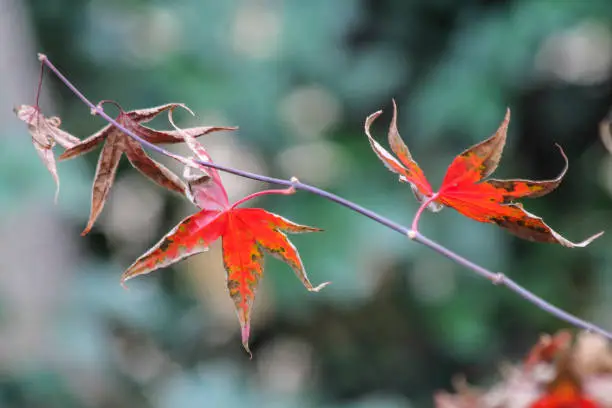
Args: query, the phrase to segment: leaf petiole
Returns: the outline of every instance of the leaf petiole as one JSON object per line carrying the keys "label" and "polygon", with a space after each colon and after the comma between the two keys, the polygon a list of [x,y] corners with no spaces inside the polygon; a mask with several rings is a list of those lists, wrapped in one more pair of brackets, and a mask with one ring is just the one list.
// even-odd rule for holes
{"label": "leaf petiole", "polygon": [[245,197],[235,202],[229,209],[233,209],[239,205],[245,202],[263,195],[274,195],[272,194],[281,195],[291,195],[296,193],[296,189],[292,186],[285,189],[272,189],[260,191],[256,192]]}
{"label": "leaf petiole", "polygon": [[428,206],[438,198],[440,192],[436,192],[431,196],[424,200],[419,208],[416,213],[412,223],[411,228],[414,233],[418,232],[418,223],[423,212]]}

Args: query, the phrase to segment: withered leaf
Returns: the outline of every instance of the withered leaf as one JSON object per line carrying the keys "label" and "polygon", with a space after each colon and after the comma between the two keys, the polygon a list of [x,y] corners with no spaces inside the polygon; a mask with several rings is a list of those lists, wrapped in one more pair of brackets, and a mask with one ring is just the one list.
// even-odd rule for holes
{"label": "withered leaf", "polygon": [[[110,124],[60,155],[60,160],[70,159],[91,151],[98,145],[104,142],[95,173],[92,191],[92,205],[89,219],[86,227],[82,233],[83,236],[89,232],[102,210],[113,183],[121,156],[125,153],[132,166],[159,185],[180,194],[185,194],[185,186],[179,177],[162,165],[151,158],[144,150],[141,144],[127,135]],[[142,125],[161,113],[178,107],[187,108],[181,103],[172,103],[150,108],[125,112],[117,103],[109,101],[103,101],[99,104],[110,102],[118,107],[119,113],[116,119],[119,123],[142,138],[154,144],[175,143],[183,142],[183,138],[178,131],[158,131]],[[211,126],[187,128],[181,131],[193,137],[204,135],[215,131],[236,129],[232,127]]]}
{"label": "withered leaf", "polygon": [[72,135],[60,129],[61,122],[60,118],[55,116],[47,118],[41,113],[39,108],[35,106],[25,105],[19,105],[13,109],[17,117],[28,125],[28,129],[32,137],[33,144],[39,156],[55,180],[56,186],[55,201],[57,201],[60,185],[55,159],[52,149],[56,143],[67,149],[72,147],[81,141]]}

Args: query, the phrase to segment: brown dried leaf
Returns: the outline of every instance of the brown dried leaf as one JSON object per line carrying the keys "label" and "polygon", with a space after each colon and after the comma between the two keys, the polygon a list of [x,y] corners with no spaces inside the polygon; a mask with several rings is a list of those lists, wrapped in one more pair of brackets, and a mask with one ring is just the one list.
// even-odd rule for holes
{"label": "brown dried leaf", "polygon": [[[180,194],[185,194],[185,186],[179,177],[147,155],[141,145],[120,130],[109,124],[99,131],[66,151],[60,156],[60,160],[64,160],[74,158],[91,151],[99,144],[104,142],[94,177],[92,192],[92,206],[90,216],[86,227],[82,233],[83,236],[90,231],[103,208],[114,180],[116,172],[121,157],[124,152],[130,163],[144,175],[159,185]],[[142,125],[161,113],[179,107],[188,109],[184,104],[173,103],[150,108],[126,112],[116,103],[112,101],[101,101],[99,106],[105,103],[112,103],[118,107],[119,113],[116,120],[122,125],[144,139],[154,144],[183,142],[183,138],[178,131],[158,131]],[[234,127],[194,127],[180,131],[192,137],[196,137],[220,130],[234,130]]]}
{"label": "brown dried leaf", "polygon": [[57,202],[59,191],[60,183],[54,156],[52,150],[56,142],[67,149],[79,143],[81,141],[72,135],[60,129],[61,121],[59,117],[52,117],[46,118],[40,111],[38,107],[27,105],[21,105],[14,108],[15,113],[19,119],[25,122],[32,137],[33,144],[39,156],[55,180],[56,185],[55,202]]}

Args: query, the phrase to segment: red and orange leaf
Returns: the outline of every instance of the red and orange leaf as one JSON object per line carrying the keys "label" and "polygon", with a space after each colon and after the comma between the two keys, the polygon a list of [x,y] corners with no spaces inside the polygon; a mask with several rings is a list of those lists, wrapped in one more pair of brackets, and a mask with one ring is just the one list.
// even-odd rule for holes
{"label": "red and orange leaf", "polygon": [[510,117],[509,108],[505,117],[498,129],[490,138],[469,148],[456,157],[448,168],[438,192],[433,193],[423,174],[416,164],[399,136],[396,126],[396,111],[394,103],[394,113],[389,132],[389,143],[399,158],[399,162],[375,141],[368,132],[373,121],[380,115],[381,111],[372,114],[366,120],[365,129],[371,145],[375,152],[391,171],[400,174],[400,178],[410,183],[419,200],[435,197],[427,207],[433,209],[442,205],[451,207],[465,216],[480,222],[494,223],[521,238],[538,242],[557,243],[567,247],[584,247],[603,234],[603,231],[581,242],[575,243],[567,240],[544,223],[542,219],[526,211],[520,203],[514,203],[515,199],[540,197],[549,193],[559,186],[568,168],[568,162],[563,150],[559,147],[565,162],[565,166],[560,175],[552,180],[536,181],[517,179],[506,180],[486,179],[498,166],[505,143]]}
{"label": "red and orange leaf", "polygon": [[246,351],[250,353],[248,342],[250,334],[250,322],[251,312],[259,282],[263,274],[263,250],[269,253],[288,264],[309,291],[318,291],[329,283],[325,283],[314,287],[309,280],[297,250],[291,243],[282,231],[297,233],[319,231],[319,229],[297,224],[262,209],[247,208],[242,209],[227,205],[221,210],[213,211],[206,209],[208,203],[199,203],[204,205],[205,209],[185,219],[150,250],[133,263],[122,275],[122,283],[129,279],[175,263],[189,256],[205,251],[210,243],[221,237],[224,264],[228,291],[233,301],[241,327],[242,343]]}

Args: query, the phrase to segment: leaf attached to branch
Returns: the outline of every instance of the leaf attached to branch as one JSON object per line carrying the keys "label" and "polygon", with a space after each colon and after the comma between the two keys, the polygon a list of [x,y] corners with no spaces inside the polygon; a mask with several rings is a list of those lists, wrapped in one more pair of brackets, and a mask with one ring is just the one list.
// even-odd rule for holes
{"label": "leaf attached to branch", "polygon": [[[82,235],[88,234],[102,210],[114,180],[121,156],[125,153],[132,166],[159,185],[181,194],[185,194],[185,186],[178,176],[159,163],[154,160],[146,153],[141,144],[111,124],[109,124],[91,136],[69,149],[60,156],[60,160],[70,159],[89,152],[98,145],[104,143],[95,173],[92,191],[92,204],[90,216],[86,227]],[[143,125],[162,112],[180,107],[186,108],[184,104],[173,103],[146,109],[137,110],[126,112],[115,102],[111,102],[119,108],[119,114],[116,120],[122,125],[144,139],[154,144],[179,143],[185,141],[178,131],[161,131],[152,129]],[[234,127],[195,127],[182,130],[186,134],[195,137],[222,130],[234,130]]]}
{"label": "leaf attached to branch", "polygon": [[381,146],[370,134],[370,126],[383,111],[375,112],[366,119],[365,130],[373,150],[388,169],[399,175],[400,181],[409,183],[419,201],[432,199],[428,206],[429,210],[438,211],[444,206],[451,207],[465,216],[480,222],[493,223],[524,239],[539,242],[557,243],[567,247],[584,247],[604,233],[600,232],[581,242],[575,243],[566,239],[552,229],[540,218],[526,211],[520,203],[515,203],[516,199],[541,197],[551,192],[558,187],[568,168],[568,162],[563,150],[559,147],[561,154],[565,161],[565,167],[556,178],[542,181],[535,181],[520,179],[501,180],[488,178],[498,166],[506,139],[506,134],[510,119],[510,109],[495,134],[488,139],[469,148],[455,158],[448,168],[438,192],[434,193],[424,174],[412,156],[399,134],[396,123],[397,113],[395,102],[393,102],[393,117],[388,134],[389,144],[397,159]]}

